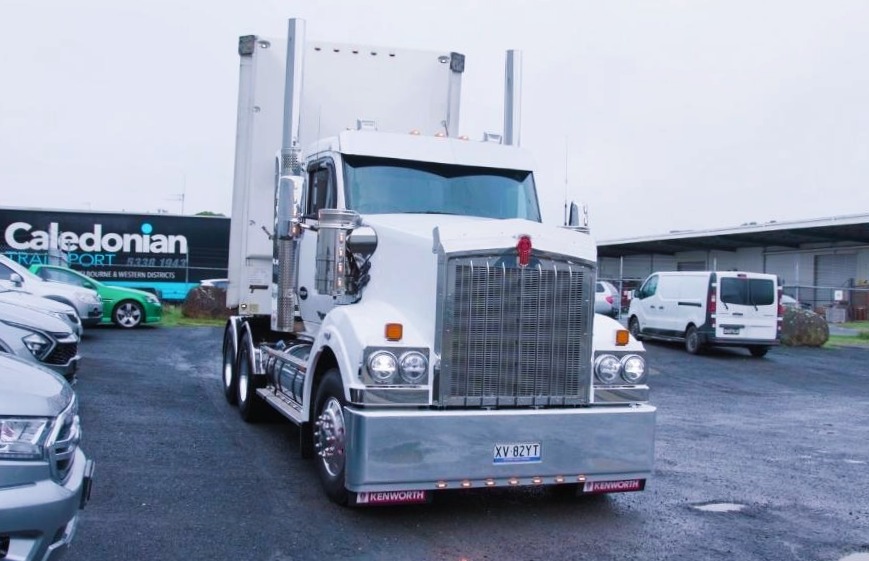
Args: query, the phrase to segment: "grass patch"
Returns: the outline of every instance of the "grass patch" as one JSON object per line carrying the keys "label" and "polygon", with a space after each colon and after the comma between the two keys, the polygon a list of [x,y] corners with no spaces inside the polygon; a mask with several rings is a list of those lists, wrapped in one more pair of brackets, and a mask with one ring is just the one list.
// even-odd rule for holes
{"label": "grass patch", "polygon": [[854,321],[837,324],[835,324],[836,326],[863,331],[869,334],[869,321]]}
{"label": "grass patch", "polygon": [[182,315],[181,305],[164,304],[163,309],[163,313],[161,325],[165,327],[190,326],[200,326],[204,327],[219,326],[223,326],[227,320],[220,318],[213,319],[203,318],[189,318]]}
{"label": "grass patch", "polygon": [[851,346],[856,346],[869,348],[869,331],[861,331],[858,335],[854,336],[830,335],[829,339],[824,345],[824,347]]}

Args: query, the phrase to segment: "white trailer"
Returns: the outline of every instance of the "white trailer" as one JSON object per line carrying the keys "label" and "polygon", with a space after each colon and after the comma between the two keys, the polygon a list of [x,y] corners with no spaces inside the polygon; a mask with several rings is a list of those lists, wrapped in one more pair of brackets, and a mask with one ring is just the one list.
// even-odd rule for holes
{"label": "white trailer", "polygon": [[581,226],[552,227],[542,224],[530,154],[510,142],[518,138],[518,55],[508,52],[504,135],[487,135],[487,142],[459,138],[459,99],[465,56],[451,52],[429,52],[306,41],[303,21],[292,19],[286,41],[244,35],[239,42],[241,66],[227,305],[239,311],[228,320],[223,340],[223,392],[249,422],[271,406],[299,426],[301,455],[315,458],[322,486],[331,501],[354,505],[427,501],[440,489],[547,485],[588,493],[642,490],[653,470],[655,409],[650,403],[644,349],[618,322],[593,314],[597,247]]}

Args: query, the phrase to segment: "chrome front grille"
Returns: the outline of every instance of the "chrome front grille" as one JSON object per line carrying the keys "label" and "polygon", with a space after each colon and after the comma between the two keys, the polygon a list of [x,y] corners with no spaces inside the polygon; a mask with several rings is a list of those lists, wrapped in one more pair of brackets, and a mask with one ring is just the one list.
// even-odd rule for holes
{"label": "chrome front grille", "polygon": [[591,345],[595,270],[592,264],[554,256],[534,254],[530,264],[524,268],[516,266],[516,255],[513,251],[503,255],[466,256],[447,258],[443,281],[443,302],[439,308],[441,332],[440,350],[441,354],[438,393],[440,405],[471,407],[544,407],[588,404],[591,369]]}

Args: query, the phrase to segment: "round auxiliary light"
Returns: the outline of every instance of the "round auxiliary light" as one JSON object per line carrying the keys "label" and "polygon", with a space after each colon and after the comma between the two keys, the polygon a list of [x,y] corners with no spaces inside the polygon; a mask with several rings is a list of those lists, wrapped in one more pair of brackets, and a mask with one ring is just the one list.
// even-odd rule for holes
{"label": "round auxiliary light", "polygon": [[394,355],[386,351],[377,351],[368,357],[368,371],[373,380],[380,384],[387,384],[392,382],[397,372],[397,361]]}
{"label": "round auxiliary light", "polygon": [[619,376],[621,368],[621,364],[618,358],[612,355],[606,354],[598,356],[595,360],[594,367],[596,377],[603,383],[610,384],[615,383]]}
{"label": "round auxiliary light", "polygon": [[428,369],[428,362],[425,356],[421,352],[415,351],[408,351],[401,355],[399,362],[399,372],[402,379],[409,384],[417,384],[424,380]]}
{"label": "round auxiliary light", "polygon": [[640,355],[626,355],[621,359],[622,377],[625,381],[634,384],[638,383],[644,379],[646,374],[646,368],[645,361]]}

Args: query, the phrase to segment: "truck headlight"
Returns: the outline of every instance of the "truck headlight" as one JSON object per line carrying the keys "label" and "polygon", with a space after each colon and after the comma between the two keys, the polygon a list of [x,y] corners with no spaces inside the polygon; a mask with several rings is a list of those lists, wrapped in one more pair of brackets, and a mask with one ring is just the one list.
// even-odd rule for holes
{"label": "truck headlight", "polygon": [[621,369],[621,363],[618,358],[613,355],[605,354],[596,357],[594,364],[594,369],[596,377],[602,382],[606,384],[613,384],[618,379]]}
{"label": "truck headlight", "polygon": [[399,371],[402,379],[409,384],[418,384],[425,379],[428,369],[428,360],[420,351],[408,351],[401,355],[399,363]]}
{"label": "truck headlight", "polygon": [[646,366],[645,361],[640,355],[627,355],[622,358],[620,362],[622,377],[626,382],[633,384],[639,384],[646,378]]}
{"label": "truck headlight", "polygon": [[368,371],[374,381],[380,384],[388,384],[392,382],[398,369],[396,357],[391,353],[387,351],[377,351],[369,356],[367,364]]}
{"label": "truck headlight", "polygon": [[12,459],[23,460],[37,460],[43,458],[43,444],[50,427],[50,419],[44,418],[0,418],[0,460],[8,460]]}

